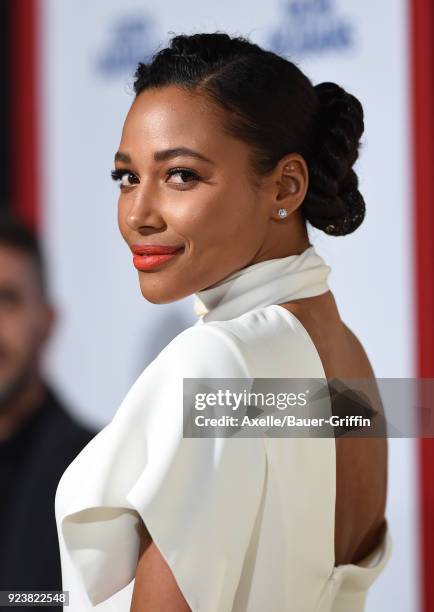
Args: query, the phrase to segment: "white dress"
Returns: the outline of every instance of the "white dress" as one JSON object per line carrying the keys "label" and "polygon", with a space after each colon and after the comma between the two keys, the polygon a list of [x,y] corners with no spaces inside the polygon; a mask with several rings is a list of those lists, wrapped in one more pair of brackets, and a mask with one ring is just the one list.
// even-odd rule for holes
{"label": "white dress", "polygon": [[336,463],[334,438],[243,437],[183,438],[183,378],[311,377],[326,380],[320,357],[308,333],[296,317],[277,304],[291,300],[326,293],[329,268],[311,245],[301,254],[257,263],[238,271],[217,284],[194,295],[198,322],[178,335],[137,378],[111,422],[98,433],[67,468],[58,485],[55,506],[62,566],[63,589],[69,591],[69,612],[83,612],[94,609],[113,612],[129,612],[139,548],[138,522],[142,520],[168,564],[192,612],[362,612],[369,587],[385,567],[393,546],[388,524],[382,542],[362,562],[334,567]]}

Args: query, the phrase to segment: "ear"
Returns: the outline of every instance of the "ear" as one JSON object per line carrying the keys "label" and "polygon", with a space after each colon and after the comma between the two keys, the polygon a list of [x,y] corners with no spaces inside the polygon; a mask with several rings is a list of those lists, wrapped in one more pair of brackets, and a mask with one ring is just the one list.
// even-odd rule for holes
{"label": "ear", "polygon": [[273,204],[273,217],[279,219],[278,210],[282,208],[286,209],[289,215],[301,205],[307,193],[309,176],[308,175],[308,168],[304,159],[300,154],[292,153],[282,158],[278,163],[274,172],[274,178],[277,188],[275,198]]}

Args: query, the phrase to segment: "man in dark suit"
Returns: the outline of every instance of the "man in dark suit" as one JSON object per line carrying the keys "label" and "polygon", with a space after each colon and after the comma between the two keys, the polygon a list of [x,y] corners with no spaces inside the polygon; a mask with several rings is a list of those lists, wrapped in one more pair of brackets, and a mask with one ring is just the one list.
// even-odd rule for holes
{"label": "man in dark suit", "polygon": [[[40,367],[42,349],[51,332],[56,317],[47,295],[43,259],[38,241],[29,228],[8,213],[0,216],[0,545],[0,590],[7,591],[27,590],[44,591],[62,590],[60,557],[55,519],[54,504],[56,488],[64,470],[96,433],[85,428],[72,418],[70,410],[65,408],[53,388],[43,377]],[[42,608],[49,610],[63,610],[60,606]],[[37,608],[28,606],[29,611]]]}

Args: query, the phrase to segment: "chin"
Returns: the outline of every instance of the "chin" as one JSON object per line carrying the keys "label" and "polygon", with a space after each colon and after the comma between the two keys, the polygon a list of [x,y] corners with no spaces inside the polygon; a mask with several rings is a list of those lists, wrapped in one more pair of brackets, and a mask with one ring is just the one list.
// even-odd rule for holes
{"label": "chin", "polygon": [[178,301],[192,294],[188,293],[179,289],[174,289],[173,286],[169,287],[151,287],[146,283],[142,284],[147,286],[141,286],[141,292],[143,297],[149,302],[153,304],[166,304]]}

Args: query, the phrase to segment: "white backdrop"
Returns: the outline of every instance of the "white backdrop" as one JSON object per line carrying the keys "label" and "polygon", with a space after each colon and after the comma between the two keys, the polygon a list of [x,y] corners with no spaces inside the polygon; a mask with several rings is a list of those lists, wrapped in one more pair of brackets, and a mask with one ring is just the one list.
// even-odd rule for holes
{"label": "white backdrop", "polygon": [[[360,99],[365,109],[365,132],[359,161],[355,166],[368,209],[365,221],[353,236],[331,238],[317,230],[311,230],[311,240],[332,268],[330,283],[345,322],[359,336],[379,377],[409,377],[414,375],[414,317],[412,295],[413,256],[412,233],[412,190],[409,172],[409,63],[407,5],[404,0],[365,1],[349,0],[223,1],[205,4],[202,0],[185,0],[181,3],[129,0],[42,0],[41,20],[42,136],[43,184],[41,193],[43,238],[49,262],[52,295],[59,312],[58,326],[46,353],[45,366],[49,378],[62,393],[78,418],[99,428],[109,422],[132,382],[164,345],[181,330],[195,322],[191,298],[159,307],[143,300],[128,249],[117,230],[117,187],[109,178],[125,115],[132,100],[131,82],[136,63],[166,45],[171,34],[223,30],[233,35],[241,34],[295,61],[315,83],[334,80]],[[390,440],[388,516],[395,548],[389,565],[368,596],[368,612],[392,609],[401,612],[418,611],[415,488],[415,440]]]}

